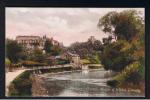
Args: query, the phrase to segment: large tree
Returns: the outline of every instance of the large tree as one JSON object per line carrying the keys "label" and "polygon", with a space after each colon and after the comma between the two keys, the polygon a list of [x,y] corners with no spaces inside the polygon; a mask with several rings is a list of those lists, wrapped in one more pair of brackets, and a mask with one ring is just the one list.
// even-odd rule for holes
{"label": "large tree", "polygon": [[45,57],[44,56],[43,52],[41,52],[43,51],[38,48],[35,48],[32,53],[32,60],[39,62],[43,62]]}
{"label": "large tree", "polygon": [[131,41],[134,37],[139,35],[143,29],[144,27],[143,22],[144,22],[142,18],[140,18],[142,17],[138,15],[141,13],[139,13],[135,10],[126,10],[124,11],[119,13],[117,12],[111,12],[107,14],[100,19],[98,23],[98,25],[104,32],[109,34],[113,36],[117,39],[124,39],[128,41]]}
{"label": "large tree", "polygon": [[47,40],[46,41],[44,47],[45,52],[47,53],[51,53],[53,48],[53,45],[51,41]]}
{"label": "large tree", "polygon": [[[119,13],[115,12],[111,12],[102,17],[99,21],[98,25],[103,31],[111,36],[112,36],[112,38],[104,38],[103,44],[104,48],[101,54],[101,61],[104,66],[106,69],[110,69],[116,71],[120,71],[124,69],[127,65],[134,62],[135,61],[139,61],[144,55],[144,46],[142,41],[144,40],[143,35],[144,37],[144,27],[143,20],[137,11],[133,10],[126,10]],[[117,40],[113,42],[110,42],[113,37]],[[140,42],[141,40],[141,44]]]}
{"label": "large tree", "polygon": [[22,60],[26,58],[25,50],[24,50],[23,46],[22,46],[15,41],[16,40],[11,40],[7,39],[6,42],[6,57],[10,59],[13,63],[16,63],[20,60]]}

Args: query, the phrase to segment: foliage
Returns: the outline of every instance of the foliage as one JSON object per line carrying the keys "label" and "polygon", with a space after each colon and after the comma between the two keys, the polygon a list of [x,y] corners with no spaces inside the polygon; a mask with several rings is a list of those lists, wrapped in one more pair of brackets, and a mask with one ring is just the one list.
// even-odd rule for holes
{"label": "foliage", "polygon": [[61,59],[57,59],[56,62],[57,65],[68,64],[70,62],[67,60]]}
{"label": "foliage", "polygon": [[[32,90],[31,92],[32,86],[32,79],[31,75],[32,71],[30,70],[28,70],[24,72],[14,79],[10,84],[8,88],[9,88],[9,96],[31,96],[32,94]],[[47,69],[41,69],[41,72],[44,73],[58,72],[67,71],[71,71],[72,69],[71,65],[70,67],[57,68]]]}
{"label": "foliage", "polygon": [[27,60],[26,61],[22,61],[21,63],[22,65],[27,67],[40,66],[46,66],[48,64],[44,63],[41,63],[33,61]]}
{"label": "foliage", "polygon": [[17,61],[22,60],[26,58],[26,54],[23,47],[15,41],[13,40],[6,40],[6,57],[8,58],[14,63],[19,62]]}
{"label": "foliage", "polygon": [[90,64],[91,62],[87,59],[82,59],[80,60],[82,64]]}
{"label": "foliage", "polygon": [[130,74],[125,77],[125,82],[136,84],[140,84],[139,83],[141,80],[141,76],[139,72],[137,71],[133,71],[135,72],[128,73]]}
{"label": "foliage", "polygon": [[51,54],[54,56],[56,56],[60,54],[62,50],[61,49],[59,46],[53,46]]}
{"label": "foliage", "polygon": [[38,48],[34,48],[34,49],[30,54],[28,58],[28,59],[25,60],[31,60],[37,62],[43,63],[45,61],[44,57],[45,59],[45,55],[44,55],[42,50]]}
{"label": "foliage", "polygon": [[30,71],[26,71],[24,72],[14,79],[11,83],[9,87],[9,95],[12,96],[30,96],[31,94],[31,88],[32,84],[30,78],[31,71],[30,73]]}
{"label": "foliage", "polygon": [[56,56],[60,54],[62,50],[60,47],[60,46],[55,45],[54,46],[50,40],[46,40],[44,47],[44,49],[46,52],[46,53],[51,55]]}
{"label": "foliage", "polygon": [[139,71],[138,71],[140,74],[143,80],[144,80],[145,76],[145,59],[143,58],[140,59]]}
{"label": "foliage", "polygon": [[[124,10],[126,11],[118,12],[111,12],[102,17],[99,21],[98,26],[106,33],[110,35],[108,38],[103,38],[103,49],[100,55],[101,62],[104,67],[106,70],[110,70],[117,71],[118,73],[113,79],[107,82],[107,84],[112,86],[113,87],[121,86],[122,84],[127,83],[137,84],[141,81],[144,80],[145,67],[144,50],[144,40],[145,42],[144,35],[144,23],[143,19],[136,10]],[[113,37],[115,40],[113,43],[111,40]]]}
{"label": "foliage", "polygon": [[101,63],[99,58],[98,54],[94,54],[96,55],[90,55],[88,58],[88,60],[91,62],[89,63],[96,64],[100,64]]}
{"label": "foliage", "polygon": [[5,58],[5,65],[6,67],[10,67],[11,63],[11,61],[7,58]]}
{"label": "foliage", "polygon": [[112,80],[109,81],[114,81],[114,80],[118,82],[117,86],[120,86],[124,83],[129,83],[138,84],[139,82],[140,80],[141,82],[142,77],[139,72],[140,64],[140,63],[136,61],[137,62],[134,62],[128,65],[125,69],[120,72],[115,76],[114,76]]}
{"label": "foliage", "polygon": [[47,40],[46,41],[44,47],[45,52],[47,53],[51,53],[52,51],[52,49],[53,45],[51,41]]}
{"label": "foliage", "polygon": [[79,43],[79,42],[74,43],[67,49],[70,51],[77,54],[82,58],[80,59],[88,59],[90,55],[95,55],[96,53],[100,53],[103,47],[102,48],[102,44],[101,41],[97,40],[95,40],[93,44],[91,41],[83,42]]}
{"label": "foliage", "polygon": [[108,32],[109,34],[113,35],[119,39],[132,40],[133,38],[134,37],[143,31],[143,20],[139,15],[139,13],[135,10],[127,10],[119,13],[115,12],[111,12],[102,17],[99,21],[98,26],[101,27],[104,32]]}
{"label": "foliage", "polygon": [[20,63],[15,63],[17,64],[12,64],[13,68],[22,66],[22,64]]}
{"label": "foliage", "polygon": [[103,50],[103,51],[100,55],[101,63],[105,66],[103,67],[107,70],[119,71],[123,70],[126,66],[132,62],[134,60],[128,55],[130,54],[126,51],[129,49],[125,50],[122,50],[125,45],[126,45],[126,41],[116,41],[118,42],[114,42],[106,46],[105,47]]}
{"label": "foliage", "polygon": [[107,85],[108,85],[115,88],[118,87],[118,83],[119,84],[117,80],[109,80],[108,82],[107,80]]}

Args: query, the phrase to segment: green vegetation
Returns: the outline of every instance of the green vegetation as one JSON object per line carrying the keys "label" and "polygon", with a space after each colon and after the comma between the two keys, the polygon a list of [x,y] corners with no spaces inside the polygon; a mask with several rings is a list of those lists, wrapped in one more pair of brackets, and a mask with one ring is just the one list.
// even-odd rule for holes
{"label": "green vegetation", "polygon": [[40,48],[35,48],[31,54],[32,55],[32,59],[30,60],[33,60],[37,62],[44,62],[44,56],[42,50],[38,49]]}
{"label": "green vegetation", "polygon": [[99,64],[100,62],[99,55],[102,49],[102,45],[101,41],[97,40],[96,40],[93,42],[89,40],[86,42],[80,42],[82,43],[77,42],[72,44],[68,49],[70,51],[79,55],[81,59],[85,59],[89,61],[89,63]]}
{"label": "green vegetation", "polygon": [[17,43],[17,42],[13,40],[8,40],[7,38],[6,43],[6,57],[13,63],[17,63],[18,61],[26,59],[27,55],[23,47]]}
{"label": "green vegetation", "polygon": [[87,59],[81,59],[81,63],[84,64],[90,64],[91,62]]}
{"label": "green vegetation", "polygon": [[69,62],[69,60],[61,59],[57,59],[56,61],[56,65],[61,65],[70,63]]}
{"label": "green vegetation", "polygon": [[5,58],[5,65],[6,67],[10,67],[11,63],[11,61],[7,58]]}
{"label": "green vegetation", "polygon": [[[131,59],[129,48],[130,50],[130,46],[131,47],[129,43],[126,42],[128,41],[122,40],[123,41],[119,40],[110,44],[106,45],[102,53],[100,54],[101,58],[100,57],[102,64],[103,64],[105,69],[107,70],[120,71],[122,70],[129,64],[133,61],[135,60],[132,57]],[[129,47],[126,47],[127,46]],[[127,48],[124,48],[125,47]]]}
{"label": "green vegetation", "polygon": [[45,52],[47,53],[51,53],[52,51],[53,43],[52,45],[51,41],[46,40],[44,47]]}
{"label": "green vegetation", "polygon": [[9,93],[7,93],[11,96],[31,96],[31,90],[32,84],[30,78],[31,71],[25,71],[12,81],[9,87]]}
{"label": "green vegetation", "polygon": [[[113,87],[124,87],[125,84],[134,87],[134,85],[140,85],[141,82],[144,82],[144,71],[145,67],[144,60],[144,22],[142,18],[140,17],[138,12],[134,10],[127,10],[119,13],[115,12],[111,12],[107,14],[99,20],[98,26],[106,33],[110,35],[108,38],[104,38],[103,41],[103,49],[100,55],[101,63],[107,71],[108,70],[112,70],[119,73],[113,78],[113,79],[107,82],[107,84]],[[112,42],[112,39],[116,40]]]}
{"label": "green vegetation", "polygon": [[23,62],[22,60],[21,65],[28,67],[41,66],[46,66],[48,64],[44,63],[41,63],[33,61],[28,61],[30,60],[26,61],[28,60],[24,61]]}
{"label": "green vegetation", "polygon": [[[17,43],[17,41],[8,39],[6,41],[6,58],[7,58],[5,62],[6,62],[6,66],[8,67],[9,60],[12,64],[11,64],[12,69],[21,67],[22,65],[26,67],[40,66],[44,66],[52,63],[54,61],[50,60],[48,60],[45,58],[52,56],[56,56],[60,54],[62,50],[61,47],[53,45],[51,42],[52,41],[47,40],[45,43],[44,48],[45,52],[44,54],[43,50],[37,47],[38,44],[32,44],[34,45],[34,49],[32,50],[28,50],[28,48]],[[64,60],[56,60],[58,61],[54,64],[65,64],[68,62]]]}
{"label": "green vegetation", "polygon": [[44,47],[44,49],[48,55],[49,54],[55,56],[59,55],[61,52],[62,51],[60,47],[52,44],[50,40],[46,40]]}
{"label": "green vegetation", "polygon": [[[37,72],[38,70],[28,70],[24,72],[14,79],[9,86],[9,91],[8,95],[11,96],[31,96],[32,94],[32,89],[31,91],[32,87],[32,75],[33,71]],[[59,68],[45,69],[41,69],[40,71],[43,73],[52,73],[50,72],[54,73],[58,72],[69,71],[73,70],[72,67],[62,67],[64,68]]]}

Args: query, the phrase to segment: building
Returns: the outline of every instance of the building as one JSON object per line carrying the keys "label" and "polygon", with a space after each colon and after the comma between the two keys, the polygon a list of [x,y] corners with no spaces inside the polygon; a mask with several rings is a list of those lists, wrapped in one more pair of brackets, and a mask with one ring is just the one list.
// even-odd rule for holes
{"label": "building", "polygon": [[26,47],[28,50],[32,50],[36,47],[38,47],[40,49],[44,49],[44,47],[46,40],[47,40],[51,41],[53,45],[58,45],[59,47],[59,42],[55,40],[52,38],[47,38],[46,35],[42,37],[38,36],[17,36],[16,39],[17,43],[22,45]]}
{"label": "building", "polygon": [[72,64],[74,68],[81,67],[80,64],[80,56],[78,54],[74,54],[70,52],[64,52],[61,56],[62,59],[66,59],[70,61],[70,64]]}

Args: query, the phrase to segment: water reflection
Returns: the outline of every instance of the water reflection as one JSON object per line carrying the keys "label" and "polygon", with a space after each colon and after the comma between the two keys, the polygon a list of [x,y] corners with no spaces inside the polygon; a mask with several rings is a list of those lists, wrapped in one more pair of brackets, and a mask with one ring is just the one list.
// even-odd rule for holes
{"label": "water reflection", "polygon": [[80,72],[75,72],[69,73],[71,72],[65,73],[61,73],[52,75],[50,74],[45,74],[41,76],[45,79],[43,80],[45,83],[45,88],[48,92],[47,93],[48,96],[91,96],[89,97],[96,96],[131,96],[141,96],[140,94],[136,93],[131,93],[124,91],[120,92],[120,91],[113,90],[113,89],[106,85],[106,81],[110,78],[105,78],[105,75],[106,71],[102,70],[95,70],[91,71],[87,70],[84,70]]}
{"label": "water reflection", "polygon": [[83,75],[84,74],[88,74],[89,70],[87,68],[86,70],[82,70]]}

